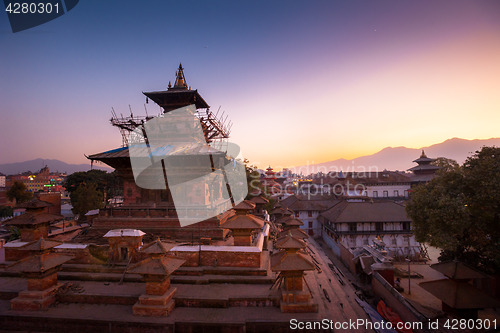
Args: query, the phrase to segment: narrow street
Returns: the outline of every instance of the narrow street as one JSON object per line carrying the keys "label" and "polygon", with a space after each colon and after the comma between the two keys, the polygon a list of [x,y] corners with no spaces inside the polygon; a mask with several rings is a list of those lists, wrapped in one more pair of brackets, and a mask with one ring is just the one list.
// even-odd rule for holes
{"label": "narrow street", "polygon": [[[307,240],[308,246],[307,251],[309,252],[314,262],[322,271],[308,272],[305,277],[308,286],[311,290],[313,301],[317,302],[319,307],[319,314],[336,322],[344,322],[355,321],[360,318],[370,320],[364,311],[356,301],[356,297],[355,290],[347,276],[343,271],[342,267],[338,268],[338,263],[332,262],[318,242],[311,238]],[[373,330],[368,330],[359,328],[355,330],[350,329],[344,330],[338,330],[344,332],[373,332]],[[328,264],[333,263],[333,270]]]}

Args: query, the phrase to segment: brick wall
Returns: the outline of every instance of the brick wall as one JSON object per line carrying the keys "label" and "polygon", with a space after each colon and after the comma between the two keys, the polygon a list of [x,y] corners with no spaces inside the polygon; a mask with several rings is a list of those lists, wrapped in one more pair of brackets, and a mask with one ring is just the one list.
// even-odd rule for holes
{"label": "brick wall", "polygon": [[400,316],[403,321],[410,322],[424,321],[427,322],[427,319],[408,303],[405,298],[382,277],[378,272],[374,272],[372,279],[372,290],[374,294],[382,299],[386,304],[389,307]]}
{"label": "brick wall", "polygon": [[[229,250],[227,251],[201,251],[201,265],[204,266],[239,267],[260,267],[262,252],[234,252]],[[199,266],[199,251],[175,251],[171,253],[177,257],[186,260],[183,266],[194,267]]]}

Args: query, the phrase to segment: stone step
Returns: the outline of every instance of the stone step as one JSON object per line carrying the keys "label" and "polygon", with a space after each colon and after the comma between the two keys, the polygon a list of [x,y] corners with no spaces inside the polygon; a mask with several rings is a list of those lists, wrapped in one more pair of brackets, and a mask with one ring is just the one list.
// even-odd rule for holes
{"label": "stone step", "polygon": [[[235,267],[220,267],[202,266],[200,267],[181,267],[174,272],[173,275],[178,276],[192,276],[215,275],[220,275],[224,276],[229,275],[254,276],[267,276],[267,269],[259,268]],[[126,265],[117,265],[113,266],[103,265],[81,264],[64,264],[62,267],[62,271],[67,272],[77,272],[100,273],[117,273],[122,274],[126,267]]]}
{"label": "stone step", "polygon": [[196,276],[171,276],[172,283],[185,284],[199,284],[222,283],[245,284],[271,284],[275,281],[272,277],[264,276],[239,276],[233,275],[229,276],[211,275],[205,275],[200,277]]}
{"label": "stone step", "polygon": [[[187,284],[201,284],[220,283],[243,284],[270,284],[274,282],[273,277],[263,276],[244,276],[230,275],[226,276],[218,275],[204,275],[202,276],[171,276],[172,283]],[[117,282],[121,280],[123,274],[119,273],[103,273],[81,272],[70,272],[62,271],[58,273],[58,278],[62,280],[79,281],[92,281]],[[124,282],[143,282],[142,276],[138,274],[134,274],[126,273],[123,279]]]}
{"label": "stone step", "polygon": [[[264,297],[251,297],[223,298],[202,298],[175,296],[173,298],[176,307],[218,308],[239,307],[274,307],[279,305],[279,297],[274,296]],[[63,303],[101,304],[130,305],[138,304],[139,295],[98,295],[86,293],[78,294],[69,293],[67,294],[58,294],[56,297],[58,302]]]}
{"label": "stone step", "polygon": [[127,305],[132,305],[137,302],[138,296],[133,294],[129,295],[106,295],[98,294],[80,293],[82,294],[74,293],[63,293],[65,294],[58,293],[56,296],[57,301],[61,303],[73,303],[96,304],[104,304]]}

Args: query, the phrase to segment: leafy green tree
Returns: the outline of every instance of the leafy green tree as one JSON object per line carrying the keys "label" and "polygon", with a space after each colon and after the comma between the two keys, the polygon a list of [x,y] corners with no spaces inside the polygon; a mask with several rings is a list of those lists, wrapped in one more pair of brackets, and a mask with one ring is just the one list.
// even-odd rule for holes
{"label": "leafy green tree", "polygon": [[17,227],[11,226],[10,229],[9,241],[12,241],[20,238],[20,231]]}
{"label": "leafy green tree", "polygon": [[262,192],[260,193],[265,194],[264,191],[262,184],[260,181],[260,176],[259,172],[256,171],[257,167],[253,165],[249,165],[249,160],[246,159],[242,162],[244,162],[246,171],[246,176],[248,189],[248,193],[246,199],[251,199],[252,195],[252,193],[256,191],[256,190]]}
{"label": "leafy green tree", "polygon": [[6,217],[10,217],[13,216],[13,209],[11,207],[7,206],[0,206],[0,218]]}
{"label": "leafy green tree", "polygon": [[16,181],[6,193],[7,197],[12,201],[15,200],[17,204],[18,203],[29,201],[32,197],[33,196],[31,192],[28,192],[24,183]]}
{"label": "leafy green tree", "polygon": [[71,194],[71,203],[73,207],[72,211],[75,215],[78,214],[81,220],[84,216],[88,211],[95,209],[99,209],[103,207],[103,195],[97,188],[95,184],[89,183],[91,184],[80,184],[76,190]]}
{"label": "leafy green tree", "polygon": [[74,191],[76,191],[79,186],[83,184],[87,185],[92,184],[96,185],[96,189],[102,193],[104,198],[108,198],[112,197],[116,195],[123,195],[122,190],[121,179],[117,175],[116,171],[109,173],[105,171],[101,170],[94,170],[96,169],[85,172],[76,172],[68,176],[65,181],[64,186],[71,196]]}
{"label": "leafy green tree", "polygon": [[455,160],[443,157],[438,157],[430,164],[437,166],[441,168],[438,172],[442,173],[443,172],[448,172],[456,170],[458,170],[460,166],[459,165]]}
{"label": "leafy green tree", "polygon": [[408,214],[413,220],[416,239],[442,249],[440,260],[458,259],[490,273],[500,273],[500,148],[494,147],[484,147],[468,158],[462,166],[441,171],[436,178],[426,184],[417,186],[407,207]]}

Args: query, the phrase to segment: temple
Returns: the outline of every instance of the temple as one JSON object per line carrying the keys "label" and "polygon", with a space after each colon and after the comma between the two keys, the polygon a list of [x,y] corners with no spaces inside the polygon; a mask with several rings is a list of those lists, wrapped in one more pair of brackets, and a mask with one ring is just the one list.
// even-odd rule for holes
{"label": "temple", "polygon": [[[112,124],[122,132],[123,147],[88,156],[91,161],[104,163],[115,169],[123,180],[124,204],[109,203],[92,222],[86,231],[62,243],[50,240],[49,223],[61,218],[46,211],[51,204],[37,200],[24,204],[28,213],[11,220],[10,225],[21,228],[21,239],[5,244],[5,261],[0,262],[0,292],[5,296],[0,302],[4,315],[0,314],[5,330],[17,327],[20,318],[30,317],[22,327],[34,331],[40,320],[50,316],[50,326],[46,330],[88,329],[107,330],[113,325],[113,330],[124,329],[131,332],[156,331],[160,326],[167,331],[259,332],[263,330],[288,330],[291,317],[306,321],[317,321],[323,318],[342,319],[344,309],[362,318],[366,318],[329,266],[329,261],[319,254],[318,244],[299,228],[305,223],[295,217],[297,213],[285,207],[271,209],[266,193],[250,195],[245,200],[235,197],[229,186],[225,190],[210,183],[191,185],[189,178],[198,177],[202,172],[199,163],[185,163],[181,170],[188,174],[182,184],[187,183],[185,190],[193,200],[217,205],[221,202],[230,206],[218,214],[183,227],[179,216],[188,206],[178,206],[174,185],[165,178],[165,189],[148,189],[137,185],[130,155],[134,145],[129,132],[143,129],[156,117],[118,117],[113,113]],[[175,114],[179,108],[195,108],[204,141],[211,153],[212,172],[235,162],[226,151],[213,152],[211,148],[229,137],[229,128],[210,111],[209,106],[197,91],[189,88],[182,65],[179,65],[173,86],[170,82],[166,91],[144,92],[146,98],[160,105],[163,115]],[[267,185],[272,189],[276,186],[271,168]],[[180,157],[190,162],[196,161],[189,152]],[[341,301],[340,305],[331,303],[330,296]]]}
{"label": "temple", "polygon": [[[113,205],[106,207],[94,221],[87,238],[97,240],[110,229],[140,229],[155,237],[159,236],[172,239],[191,241],[204,237],[213,240],[224,240],[229,231],[222,226],[231,215],[230,206],[220,209],[221,214],[182,228],[179,222],[178,213],[185,207],[174,206],[171,190],[167,184],[165,189],[152,189],[142,188],[137,185],[133,174],[127,136],[122,133],[124,147],[87,156],[93,162],[101,162],[115,169],[123,180],[123,191],[124,197],[123,204],[119,206]],[[199,119],[206,143],[221,142],[229,137],[229,127],[212,112],[209,106],[197,91],[188,88],[183,68],[181,63],[176,73],[176,77],[174,87],[169,82],[168,89],[164,91],[144,92],[145,96],[159,105],[163,114],[167,114],[176,109],[193,105],[197,108],[195,116]],[[190,209],[190,199],[196,200],[207,205],[214,202],[221,205],[225,204],[225,188],[217,188],[206,184],[193,184],[186,192],[185,209]],[[200,165],[198,155],[183,155],[183,164],[190,168],[179,168],[184,174],[177,178],[183,178],[187,181],[202,176],[206,170]],[[144,124],[153,118],[141,117],[132,117],[120,118],[113,117],[112,124],[128,134],[138,128],[144,129]],[[230,163],[230,158],[224,154],[211,152],[210,159],[213,168],[224,166]],[[186,133],[187,138],[191,133]]]}
{"label": "temple", "polygon": [[431,180],[435,175],[436,171],[440,169],[440,167],[430,164],[436,159],[428,158],[423,149],[421,156],[417,159],[412,162],[419,164],[417,166],[413,167],[408,170],[413,172],[414,176],[411,180],[415,183],[423,182],[427,182]]}

